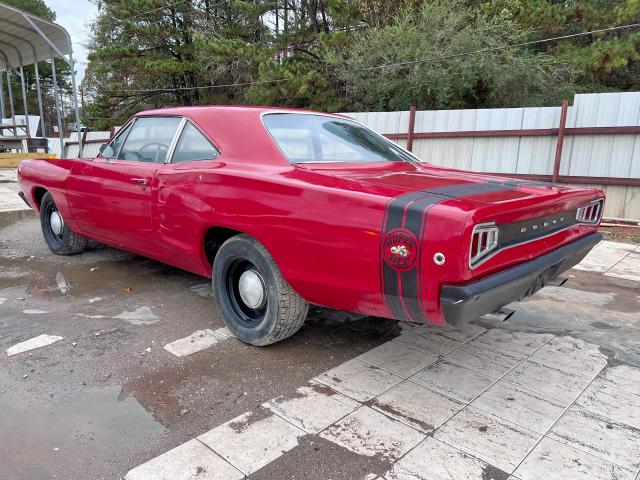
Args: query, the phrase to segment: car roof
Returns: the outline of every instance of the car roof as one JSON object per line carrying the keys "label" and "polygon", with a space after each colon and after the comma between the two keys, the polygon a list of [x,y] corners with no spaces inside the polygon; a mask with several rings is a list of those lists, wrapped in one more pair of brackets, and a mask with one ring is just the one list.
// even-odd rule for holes
{"label": "car roof", "polygon": [[[304,109],[262,106],[234,105],[212,105],[210,106],[194,106],[165,108],[145,111],[138,113],[133,117],[158,116],[184,116],[196,125],[207,134],[209,138],[222,153],[223,157],[234,162],[251,162],[258,161],[263,164],[280,165],[289,165],[289,163],[264,127],[261,118],[262,113],[311,113],[328,115],[322,112]],[[336,117],[346,118],[337,114]]]}
{"label": "car roof", "polygon": [[324,112],[308,109],[285,107],[258,106],[252,105],[202,105],[200,106],[189,106],[171,107],[149,110],[140,112],[135,116],[158,115],[179,115],[188,117],[193,114],[214,113],[219,113],[224,112],[239,115],[261,115],[262,113],[274,111],[282,112],[299,113],[303,112],[312,113],[327,114]]}

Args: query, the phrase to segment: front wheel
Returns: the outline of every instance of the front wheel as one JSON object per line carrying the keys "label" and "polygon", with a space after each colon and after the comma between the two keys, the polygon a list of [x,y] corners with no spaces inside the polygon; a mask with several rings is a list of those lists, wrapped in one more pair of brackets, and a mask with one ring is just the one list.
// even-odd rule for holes
{"label": "front wheel", "polygon": [[40,205],[40,216],[41,226],[44,238],[51,251],[60,255],[68,255],[82,252],[86,247],[88,240],[72,231],[65,223],[61,213],[59,211],[50,193],[46,192],[42,198]]}
{"label": "front wheel", "polygon": [[241,341],[258,346],[265,346],[287,338],[297,332],[305,321],[308,310],[308,303],[295,292],[282,276],[278,267],[269,253],[258,241],[247,235],[238,235],[227,240],[220,248],[214,260],[212,278],[213,295],[221,315],[227,326]]}

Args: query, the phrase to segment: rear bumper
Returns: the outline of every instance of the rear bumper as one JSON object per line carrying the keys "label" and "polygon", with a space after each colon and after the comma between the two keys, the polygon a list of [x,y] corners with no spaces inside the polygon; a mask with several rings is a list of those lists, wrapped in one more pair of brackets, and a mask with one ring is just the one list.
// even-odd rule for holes
{"label": "rear bumper", "polygon": [[534,259],[502,271],[477,281],[463,285],[443,285],[440,300],[442,310],[447,323],[454,325],[465,323],[492,312],[510,303],[531,295],[544,286],[552,279],[580,262],[587,254],[602,238],[601,233],[594,233],[589,235]]}

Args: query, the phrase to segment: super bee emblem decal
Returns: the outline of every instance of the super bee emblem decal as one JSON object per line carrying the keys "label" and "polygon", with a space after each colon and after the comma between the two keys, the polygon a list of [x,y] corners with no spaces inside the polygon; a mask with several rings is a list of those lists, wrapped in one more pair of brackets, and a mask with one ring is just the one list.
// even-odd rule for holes
{"label": "super bee emblem decal", "polygon": [[400,228],[390,231],[386,236],[383,245],[383,253],[385,262],[394,269],[401,270],[408,270],[413,266],[417,258],[417,239],[413,233],[405,229]]}

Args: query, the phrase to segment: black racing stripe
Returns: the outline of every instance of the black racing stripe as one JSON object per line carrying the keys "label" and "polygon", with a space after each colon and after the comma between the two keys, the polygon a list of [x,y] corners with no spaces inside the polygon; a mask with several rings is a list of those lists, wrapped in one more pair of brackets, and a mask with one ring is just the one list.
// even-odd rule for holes
{"label": "black racing stripe", "polygon": [[398,272],[385,263],[383,262],[382,270],[384,290],[387,304],[391,312],[396,319],[405,321],[409,321],[406,311],[402,305],[400,294],[400,286],[398,278]]}
{"label": "black racing stripe", "polygon": [[[423,307],[419,299],[422,280],[422,274],[420,270],[421,258],[421,249],[426,223],[428,210],[434,205],[448,200],[485,193],[514,189],[518,187],[510,182],[488,181],[484,183],[467,183],[435,188],[417,192],[413,192],[393,198],[387,205],[384,218],[383,231],[387,233],[395,229],[403,227],[413,233],[418,241],[418,249],[415,267],[407,271],[398,272],[389,266],[382,256],[382,288],[388,307],[395,318],[403,320],[424,321]],[[381,255],[385,255],[383,248],[384,234],[381,238]]]}
{"label": "black racing stripe", "polygon": [[400,275],[402,291],[401,290],[402,302],[412,322],[418,322],[423,321],[424,317],[418,301],[419,294],[418,285],[418,277],[417,273],[418,269],[417,265],[410,270],[401,272]]}
{"label": "black racing stripe", "polygon": [[420,240],[420,229],[422,222],[423,215],[425,214],[427,208],[448,199],[449,198],[444,198],[440,195],[431,194],[424,197],[410,205],[407,210],[403,227],[410,231]]}
{"label": "black racing stripe", "polygon": [[386,232],[401,227],[407,205],[425,195],[425,192],[420,191],[418,192],[414,192],[396,197],[390,201],[387,207],[387,217],[384,231]]}

